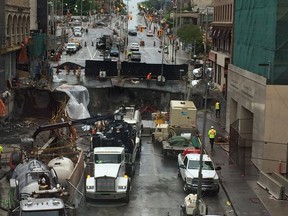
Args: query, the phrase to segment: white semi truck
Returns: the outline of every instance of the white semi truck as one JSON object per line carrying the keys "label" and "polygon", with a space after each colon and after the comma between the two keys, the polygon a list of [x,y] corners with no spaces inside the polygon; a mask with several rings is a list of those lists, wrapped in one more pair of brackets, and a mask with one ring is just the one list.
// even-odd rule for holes
{"label": "white semi truck", "polygon": [[131,179],[126,173],[125,149],[122,147],[94,147],[94,153],[92,157],[92,161],[94,164],[93,175],[88,175],[86,181],[86,197],[94,199],[122,199],[126,202],[129,203],[130,183]]}

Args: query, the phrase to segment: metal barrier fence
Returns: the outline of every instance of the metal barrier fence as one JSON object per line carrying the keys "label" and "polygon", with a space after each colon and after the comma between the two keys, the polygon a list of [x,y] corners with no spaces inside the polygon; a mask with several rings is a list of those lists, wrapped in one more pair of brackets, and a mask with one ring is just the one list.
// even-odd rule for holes
{"label": "metal barrier fence", "polygon": [[[95,77],[99,76],[100,71],[106,71],[106,75],[109,77],[114,77],[118,75],[118,68],[122,68],[120,70],[121,77],[146,78],[147,73],[151,72],[154,79],[159,75],[161,75],[161,70],[162,64],[152,64],[133,62],[126,62],[128,61],[121,62],[121,66],[117,65],[117,61],[106,61],[86,60],[85,65],[85,76],[95,76]],[[163,75],[166,80],[181,80],[183,76],[187,76],[188,70],[188,64],[174,65],[169,65],[163,64]]]}
{"label": "metal barrier fence", "polygon": [[[264,162],[269,163],[269,167],[273,167],[273,169],[287,176],[288,171],[287,160],[285,157],[285,152],[288,156],[288,144],[286,143],[267,142],[267,141],[253,139],[252,134],[248,131],[251,130],[251,125],[253,125],[252,119],[239,119],[231,124],[230,127],[229,153],[230,160],[234,163],[241,169],[242,173],[246,175],[249,174],[255,175],[255,171],[259,171],[258,168],[257,170],[252,162],[252,159],[255,164]],[[282,151],[282,156],[277,158],[273,157],[258,157],[252,156],[252,146],[264,146],[264,144],[267,149],[271,144],[271,148],[275,148],[275,145],[279,146],[279,151]],[[238,128],[243,127],[240,129]],[[238,131],[243,130],[240,132]]]}
{"label": "metal barrier fence", "polygon": [[230,127],[230,131],[229,150],[229,154],[230,160],[238,166],[241,170],[243,174],[246,174],[252,163],[251,160],[251,152],[252,148],[250,144],[248,139],[244,138],[239,132],[240,119],[238,119],[238,120],[231,124]]}

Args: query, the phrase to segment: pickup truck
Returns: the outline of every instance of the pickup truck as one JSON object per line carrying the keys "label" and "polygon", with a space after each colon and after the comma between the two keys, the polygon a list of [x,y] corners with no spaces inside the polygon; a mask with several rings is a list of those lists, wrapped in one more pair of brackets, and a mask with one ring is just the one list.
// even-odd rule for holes
{"label": "pickup truck", "polygon": [[[181,177],[184,182],[183,189],[185,193],[197,193],[198,183],[198,179],[200,163],[200,154],[190,153],[185,155],[185,154],[180,153],[179,155],[178,153],[178,167],[179,171],[178,176]],[[221,167],[215,167],[211,159],[207,154],[203,154],[202,178],[202,186],[201,190],[204,191],[210,191],[214,193],[214,194],[218,194],[220,188],[219,183],[219,178],[216,171],[221,169]]]}

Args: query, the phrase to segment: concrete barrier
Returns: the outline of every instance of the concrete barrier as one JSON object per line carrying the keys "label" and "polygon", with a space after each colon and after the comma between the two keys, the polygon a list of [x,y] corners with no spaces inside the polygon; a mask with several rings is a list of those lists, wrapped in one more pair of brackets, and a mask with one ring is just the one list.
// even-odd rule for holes
{"label": "concrete barrier", "polygon": [[281,175],[277,173],[273,172],[271,175],[271,177],[283,185],[285,189],[285,195],[288,196],[288,179]]}
{"label": "concrete barrier", "polygon": [[270,194],[276,198],[276,199],[280,200],[284,199],[285,189],[283,185],[274,179],[269,175],[261,171],[260,170],[259,177],[257,183],[259,185],[266,190],[268,190]]}

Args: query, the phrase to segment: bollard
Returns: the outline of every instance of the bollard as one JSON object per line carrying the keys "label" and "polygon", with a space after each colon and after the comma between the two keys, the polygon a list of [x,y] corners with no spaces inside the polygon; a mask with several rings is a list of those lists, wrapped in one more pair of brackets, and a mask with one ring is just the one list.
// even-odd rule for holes
{"label": "bollard", "polygon": [[156,42],[154,40],[154,46],[156,46]]}
{"label": "bollard", "polygon": [[[85,41],[84,45],[86,48],[87,44],[86,41]],[[92,43],[93,45],[93,42]]]}
{"label": "bollard", "polygon": [[92,46],[94,46],[93,40],[92,42]]}

